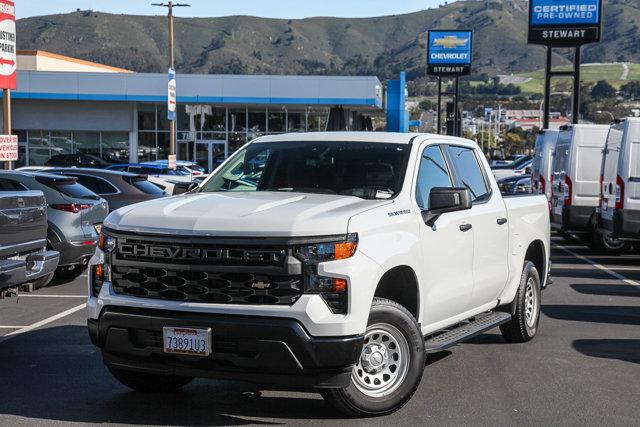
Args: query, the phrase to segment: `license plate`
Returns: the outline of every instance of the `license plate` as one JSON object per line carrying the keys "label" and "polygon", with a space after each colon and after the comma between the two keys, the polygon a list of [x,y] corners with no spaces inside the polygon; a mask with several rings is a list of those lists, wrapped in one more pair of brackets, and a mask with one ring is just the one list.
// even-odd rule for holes
{"label": "license plate", "polygon": [[179,354],[206,357],[211,354],[212,333],[210,328],[206,329],[171,327],[164,327],[163,331],[164,353]]}
{"label": "license plate", "polygon": [[94,226],[94,227],[97,233],[100,234],[102,226],[102,224],[97,224],[95,225]]}

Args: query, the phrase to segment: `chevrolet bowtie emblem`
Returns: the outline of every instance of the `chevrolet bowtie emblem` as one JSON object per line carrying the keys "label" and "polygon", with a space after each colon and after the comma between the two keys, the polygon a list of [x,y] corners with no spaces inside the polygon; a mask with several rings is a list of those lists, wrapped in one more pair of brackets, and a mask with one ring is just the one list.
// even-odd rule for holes
{"label": "chevrolet bowtie emblem", "polygon": [[456,36],[445,36],[445,37],[434,40],[433,45],[438,46],[445,48],[453,48],[458,47],[465,46],[468,40],[469,39],[463,38],[459,38]]}

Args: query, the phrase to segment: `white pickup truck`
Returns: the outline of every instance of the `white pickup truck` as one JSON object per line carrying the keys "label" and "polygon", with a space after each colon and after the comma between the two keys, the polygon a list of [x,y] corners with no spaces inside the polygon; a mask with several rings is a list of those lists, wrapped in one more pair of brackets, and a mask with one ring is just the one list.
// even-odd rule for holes
{"label": "white pickup truck", "polygon": [[197,377],[244,380],[270,385],[314,388],[341,411],[353,416],[387,415],[405,405],[420,384],[426,356],[498,326],[507,342],[529,342],[537,333],[542,291],[549,281],[550,226],[547,200],[542,194],[503,198],[478,145],[468,140],[434,135],[367,133],[314,133],[263,137],[251,142],[231,157],[196,190],[181,196],[147,202],[118,210],[107,217],[89,275],[88,326],[92,342],[101,348],[105,365],[122,384],[139,391],[174,391]]}

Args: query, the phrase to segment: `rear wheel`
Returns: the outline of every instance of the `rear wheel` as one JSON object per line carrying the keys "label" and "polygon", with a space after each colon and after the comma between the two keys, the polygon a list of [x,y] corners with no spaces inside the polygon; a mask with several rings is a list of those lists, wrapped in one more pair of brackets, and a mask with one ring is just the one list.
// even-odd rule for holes
{"label": "rear wheel", "polygon": [[597,231],[594,231],[591,238],[590,247],[594,250],[603,252],[607,254],[614,255],[618,255],[627,252],[630,248],[629,243],[603,234]]}
{"label": "rear wheel", "polygon": [[46,286],[50,283],[54,276],[54,273],[51,273],[47,275],[37,279],[32,282],[33,288],[35,290],[40,289]]}
{"label": "rear wheel", "polygon": [[75,265],[60,267],[55,271],[55,278],[61,280],[70,281],[75,279],[81,275],[85,270],[86,266],[83,264],[75,264]]}
{"label": "rear wheel", "polygon": [[516,297],[516,308],[515,313],[510,321],[500,326],[501,333],[506,340],[510,342],[519,343],[527,342],[534,338],[537,332],[540,317],[541,297],[541,293],[540,278],[538,272],[533,263],[526,261],[524,267],[520,284]]}
{"label": "rear wheel", "polygon": [[127,387],[136,391],[148,393],[163,393],[174,392],[178,390],[193,381],[193,377],[185,377],[169,375],[161,375],[137,372],[108,367],[109,371],[119,382]]}
{"label": "rear wheel", "polygon": [[376,298],[373,303],[360,357],[353,369],[349,386],[343,389],[332,389],[322,391],[323,398],[347,416],[377,416],[393,413],[406,404],[414,394],[421,380],[425,361],[424,340],[417,321],[404,307],[390,300]]}

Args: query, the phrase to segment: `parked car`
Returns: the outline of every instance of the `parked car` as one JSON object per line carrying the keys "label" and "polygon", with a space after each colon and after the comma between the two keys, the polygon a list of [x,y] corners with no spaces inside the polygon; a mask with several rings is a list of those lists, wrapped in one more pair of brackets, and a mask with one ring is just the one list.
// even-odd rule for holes
{"label": "parked car", "polygon": [[71,167],[94,168],[103,168],[111,165],[111,164],[94,155],[77,153],[79,154],[61,154],[53,156],[45,162],[45,166],[56,167]]}
{"label": "parked car", "polygon": [[551,184],[553,159],[559,133],[558,130],[548,130],[541,131],[537,138],[535,145],[533,161],[531,166],[532,186],[532,191],[545,195],[550,202],[551,200],[552,188]]}
{"label": "parked car", "polygon": [[606,246],[610,245],[611,238],[625,242],[640,242],[640,118],[629,118],[621,123],[613,126],[610,131],[604,153],[601,176],[601,197],[598,230],[606,237],[602,243]]}
{"label": "parked car", "polygon": [[131,164],[113,165],[106,168],[108,170],[114,170],[128,172],[153,177],[180,182],[190,182],[193,180],[191,173],[179,169],[173,170],[161,164],[145,163],[140,163],[136,164]]}
{"label": "parked car", "polygon": [[520,176],[515,176],[504,178],[498,181],[498,186],[500,190],[503,195],[524,194],[532,194],[532,179],[531,175],[518,175]]}
{"label": "parked car", "polygon": [[300,387],[316,387],[326,400],[349,415],[369,416],[393,413],[412,397],[420,382],[427,353],[436,353],[497,326],[508,342],[527,342],[538,333],[542,290],[548,283],[550,243],[548,201],[541,195],[503,197],[476,142],[438,135],[370,133],[313,133],[261,137],[242,147],[194,193],[133,205],[108,216],[89,272],[88,327],[92,342],[101,349],[101,358],[115,378],[132,389],[149,392],[177,390],[198,376]]}
{"label": "parked car", "polygon": [[[199,165],[198,163],[194,162],[178,160],[176,162],[177,170],[179,170],[190,174],[194,177],[204,175],[208,174],[207,173],[206,169]],[[150,164],[159,165],[166,167],[168,167],[168,160],[158,160],[150,163]]]}
{"label": "parked car", "polygon": [[518,175],[530,174],[533,159],[532,156],[526,156],[519,159],[508,165],[495,166],[491,169],[494,176],[497,180],[508,177]]}
{"label": "parked car", "polygon": [[49,169],[46,173],[51,173],[74,177],[78,179],[78,183],[84,186],[106,200],[107,200],[110,212],[128,205],[167,196],[165,192],[156,185],[148,181],[146,176],[110,170],[75,168],[66,168],[64,169]]}
{"label": "parked car", "polygon": [[580,125],[563,126],[558,136],[553,165],[552,216],[552,227],[565,235],[573,235],[583,238],[588,244],[595,229],[596,209],[599,205],[600,193],[600,172],[603,156],[603,151],[609,130],[609,125],[578,124]]}
{"label": "parked car", "polygon": [[59,262],[59,252],[52,250],[47,250],[47,207],[43,193],[39,191],[26,191],[18,185],[3,180],[0,172],[0,298],[8,291],[28,282],[36,289],[44,286],[50,282]]}
{"label": "parked car", "polygon": [[77,178],[37,172],[3,171],[0,175],[0,183],[7,186],[13,186],[21,191],[38,190],[43,193],[48,206],[47,213],[48,222],[47,245],[48,249],[60,252],[60,261],[54,276],[61,279],[70,280],[80,275],[84,270],[89,259],[95,251],[101,226],[108,213],[108,206],[106,201],[85,187],[77,183]]}

